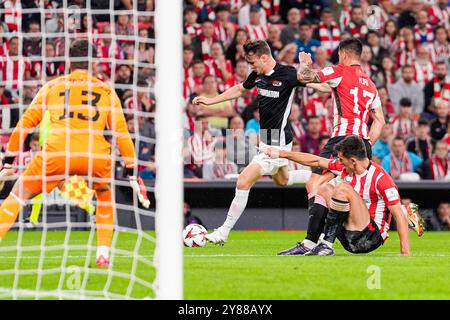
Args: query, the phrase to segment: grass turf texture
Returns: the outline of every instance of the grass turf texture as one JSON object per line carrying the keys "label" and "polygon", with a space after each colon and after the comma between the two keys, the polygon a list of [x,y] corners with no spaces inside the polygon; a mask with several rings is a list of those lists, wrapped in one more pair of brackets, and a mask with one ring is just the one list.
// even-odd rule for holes
{"label": "grass turf texture", "polygon": [[[231,233],[229,243],[222,247],[209,244],[203,248],[185,248],[185,299],[450,299],[450,250],[450,233],[425,233],[422,239],[410,232],[412,257],[398,257],[399,244],[396,232],[391,232],[391,239],[383,246],[371,254],[363,255],[350,255],[337,243],[335,257],[298,257],[276,256],[276,252],[288,248],[304,237],[304,232],[278,232],[274,231],[252,232],[235,231]],[[82,270],[78,277],[73,277],[74,273],[66,273],[62,289],[69,290],[83,283],[85,273],[83,269],[88,251],[82,248],[88,243],[89,232],[72,231],[70,235],[70,246],[79,246],[69,250],[66,266]],[[119,233],[117,243],[117,248],[124,251],[117,252],[112,270],[130,275],[134,261],[130,255],[135,249],[138,237],[131,233]],[[17,232],[11,232],[0,244],[0,273],[15,267],[17,251],[3,249],[17,244]],[[95,248],[88,263],[88,270],[101,273],[88,273],[85,289],[102,291],[109,276],[107,270],[95,268]],[[24,250],[21,254],[20,271],[37,269],[41,252]],[[46,250],[42,270],[61,267],[64,250]],[[60,279],[60,272],[41,275],[41,290],[56,290]],[[116,276],[111,279],[110,292],[123,295],[129,290],[130,280]],[[139,261],[135,266],[137,276],[149,282],[154,281],[155,269]],[[24,231],[22,247],[39,246],[42,240],[42,232]],[[128,294],[135,298],[154,297],[153,290],[135,282]],[[65,231],[48,231],[45,244],[49,248],[64,243]],[[18,288],[32,290],[36,287],[38,276],[32,274],[19,276]],[[138,252],[151,261],[154,250],[154,243],[143,239]],[[14,275],[1,274],[0,279],[0,289],[13,287]],[[367,282],[377,285],[371,277],[374,273],[373,268],[380,268],[380,289],[368,289]]]}

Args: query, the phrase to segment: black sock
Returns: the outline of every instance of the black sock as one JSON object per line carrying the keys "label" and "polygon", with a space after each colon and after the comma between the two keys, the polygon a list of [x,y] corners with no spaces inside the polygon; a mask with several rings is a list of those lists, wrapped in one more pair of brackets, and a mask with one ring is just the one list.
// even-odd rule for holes
{"label": "black sock", "polygon": [[328,208],[316,202],[309,212],[310,212],[306,239],[311,241],[317,243],[322,232],[323,232],[328,211]]}
{"label": "black sock", "polygon": [[[334,243],[337,234],[337,230],[341,227],[343,223],[348,217],[349,211],[341,211],[331,208],[326,218],[326,221],[324,233],[325,233],[324,240],[329,242]],[[347,207],[349,202],[332,199],[332,201],[336,202],[342,205],[347,205]]]}
{"label": "black sock", "polygon": [[314,205],[315,200],[315,196],[314,196],[308,199],[308,211],[310,218],[311,216],[311,210]]}

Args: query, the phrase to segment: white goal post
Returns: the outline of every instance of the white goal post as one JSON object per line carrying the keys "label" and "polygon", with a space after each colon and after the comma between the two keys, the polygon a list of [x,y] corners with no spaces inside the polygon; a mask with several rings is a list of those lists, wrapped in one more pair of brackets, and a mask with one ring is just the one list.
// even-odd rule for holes
{"label": "white goal post", "polygon": [[183,139],[182,112],[183,108],[182,101],[182,0],[157,0],[155,7],[155,29],[156,43],[155,54],[156,74],[155,93],[158,106],[156,112],[156,157],[157,175],[155,187],[156,210],[155,223],[157,244],[156,245],[155,260],[157,272],[156,279],[156,299],[178,300],[183,298],[183,244],[181,235],[183,226],[183,162],[182,153]]}

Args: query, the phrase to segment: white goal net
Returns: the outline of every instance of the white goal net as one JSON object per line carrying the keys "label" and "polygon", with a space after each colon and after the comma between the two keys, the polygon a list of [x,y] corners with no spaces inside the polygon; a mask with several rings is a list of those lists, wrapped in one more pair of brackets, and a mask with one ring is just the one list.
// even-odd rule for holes
{"label": "white goal net", "polygon": [[[182,213],[181,36],[181,1],[92,1],[0,1],[0,61],[1,145],[3,157],[8,157],[13,130],[31,105],[42,105],[42,122],[34,129],[20,131],[20,151],[15,158],[10,175],[0,177],[1,192],[0,227],[0,299],[182,299]],[[128,175],[143,178],[151,203],[150,208],[144,208],[130,185]],[[131,173],[123,153],[125,133],[119,127],[122,122],[132,138],[137,162]],[[22,205],[17,218],[4,236],[2,229],[6,224],[11,189],[14,200]],[[72,42],[86,38],[89,44],[88,57],[69,57]],[[51,81],[54,87],[62,87],[59,102],[53,104],[56,89],[44,91],[42,99],[36,97],[40,89]],[[86,79],[69,67],[87,62]],[[50,161],[64,159],[64,172],[53,171]],[[58,134],[64,135],[65,142],[60,149],[50,144]],[[110,153],[101,153],[105,144],[97,144],[98,139],[111,144]],[[112,89],[105,97],[99,91],[109,92],[91,76],[95,77]],[[30,189],[42,190],[42,194],[27,198]],[[124,118],[114,109],[116,100],[120,102]],[[36,157],[42,157],[42,168],[36,167]],[[110,186],[110,198],[104,195],[104,186]],[[106,122],[104,128],[98,128],[100,121]],[[94,190],[94,196],[89,200],[90,190]],[[29,178],[20,178],[26,172]]]}

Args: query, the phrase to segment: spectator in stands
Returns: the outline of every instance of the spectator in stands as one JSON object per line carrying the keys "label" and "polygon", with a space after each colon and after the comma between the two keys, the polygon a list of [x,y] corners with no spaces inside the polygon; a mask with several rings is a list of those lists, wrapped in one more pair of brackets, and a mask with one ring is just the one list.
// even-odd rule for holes
{"label": "spectator in stands", "polygon": [[208,120],[205,116],[201,115],[197,117],[198,124],[196,125],[194,134],[188,138],[187,143],[187,149],[189,152],[190,159],[187,164],[187,168],[191,171],[194,172],[197,177],[202,178],[202,168],[204,164],[211,161],[214,157],[214,146],[217,140],[217,138],[213,135],[218,133],[214,130],[210,130]]}
{"label": "spectator in stands", "polygon": [[271,25],[269,28],[269,35],[267,41],[268,44],[271,50],[272,55],[276,60],[278,55],[283,48],[283,44],[280,37],[281,36],[281,32],[280,28],[276,25]]}
{"label": "spectator in stands", "polygon": [[287,45],[278,53],[277,60],[280,64],[285,65],[294,65],[296,61],[297,57],[297,47],[295,43],[291,43]]}
{"label": "spectator in stands", "polygon": [[[442,62],[449,61],[450,55],[450,48],[449,37],[447,33],[447,29],[442,26],[438,26],[435,30],[435,40],[433,45],[434,53],[434,57],[433,61],[436,62]],[[450,9],[447,10],[450,11]]]}
{"label": "spectator in stands", "polygon": [[408,152],[413,152],[423,160],[426,161],[430,158],[432,151],[433,143],[430,134],[430,128],[429,123],[425,120],[419,120],[418,125],[415,136],[410,138],[406,143],[406,147]]}
{"label": "spectator in stands", "polygon": [[[19,38],[16,36],[12,36],[9,41],[9,46],[7,55],[0,64],[2,68],[1,72],[3,76],[3,80],[6,81],[6,89],[10,90],[13,96],[17,96],[18,83],[19,79],[24,80],[31,80],[31,65],[28,59],[23,57],[19,53]],[[19,63],[23,65],[19,69]]]}
{"label": "spectator in stands", "polygon": [[331,137],[330,136],[325,134],[326,135],[322,135],[320,139],[319,148],[322,151],[325,146],[328,142]]}
{"label": "spectator in stands", "polygon": [[207,20],[203,22],[201,32],[201,34],[193,38],[191,44],[194,49],[194,58],[199,59],[205,61],[211,58],[211,45],[216,41],[216,37],[214,31],[214,26],[213,22]]}
{"label": "spectator in stands", "polygon": [[132,71],[130,66],[126,64],[122,64],[117,67],[115,74],[116,92],[119,98],[122,100],[124,99],[124,94],[127,89],[132,86],[133,82],[133,78]]}
{"label": "spectator in stands", "polygon": [[124,46],[131,43],[133,42],[127,38],[132,37],[134,34],[134,28],[130,15],[124,14],[122,14],[117,16],[117,20],[115,24],[115,33],[118,37],[118,41],[119,45]]}
{"label": "spectator in stands", "polygon": [[450,120],[447,125],[447,132],[442,139],[442,141],[446,142],[449,147],[450,147]]}
{"label": "spectator in stands", "polygon": [[205,77],[208,75],[206,67],[202,60],[195,60],[192,67],[192,75],[184,80],[183,91],[183,97],[187,100],[193,95],[199,95],[203,90],[203,85]]}
{"label": "spectator in stands", "polygon": [[308,126],[305,135],[300,139],[301,151],[304,152],[313,154],[318,155],[320,154],[320,141],[322,136],[321,127],[322,126],[320,118],[316,116],[311,116],[308,121]]}
{"label": "spectator in stands", "polygon": [[249,136],[250,140],[253,144],[257,145],[258,143],[260,132],[260,118],[259,109],[257,105],[253,110],[253,118],[249,120],[246,124],[245,131],[245,135]]}
{"label": "spectator in stands", "polygon": [[432,1],[435,3],[431,6],[430,6],[428,10],[428,14],[430,18],[429,23],[433,25],[434,26],[441,25],[445,28],[450,29],[450,9],[449,5],[448,0],[438,0],[436,1]]}
{"label": "spectator in stands", "polygon": [[402,78],[392,85],[389,91],[390,92],[391,100],[393,103],[397,114],[400,108],[400,100],[405,97],[409,98],[412,104],[413,109],[413,113],[420,114],[423,110],[424,100],[423,91],[423,87],[417,83],[414,79],[414,68],[410,65],[404,65],[401,70],[401,74]]}
{"label": "spectator in stands", "polygon": [[397,25],[395,21],[390,19],[385,22],[383,32],[384,30],[384,33],[380,40],[380,45],[388,50],[389,53],[392,54],[395,52],[395,45],[397,38],[398,34],[398,30]]}
{"label": "spectator in stands", "polygon": [[185,81],[188,77],[192,76],[192,68],[194,60],[194,52],[192,47],[190,46],[184,46],[183,49],[183,63],[184,73],[184,77]]}
{"label": "spectator in stands", "polygon": [[317,69],[321,70],[327,67],[332,66],[331,62],[328,61],[329,57],[327,50],[321,47],[316,48],[315,57],[312,67],[313,65],[313,69]]}
{"label": "spectator in stands", "polygon": [[[201,106],[199,110],[198,115],[204,115],[208,117],[209,126],[218,129],[222,130],[222,134],[225,135],[225,130],[228,126],[228,119],[235,115],[235,110],[234,110],[230,101],[225,101],[216,104],[205,106]],[[203,90],[199,95],[210,98],[214,97],[218,95],[218,86],[216,78],[213,76],[209,75],[204,78]]]}
{"label": "spectator in stands", "polygon": [[432,80],[424,87],[424,110],[427,118],[433,118],[437,116],[434,113],[435,102],[440,99],[450,99],[450,78],[448,66],[445,62],[438,62],[435,67],[434,76]]}
{"label": "spectator in stands", "polygon": [[[419,175],[414,171],[423,163],[422,159],[415,154],[411,152],[407,152],[405,144],[403,138],[397,136],[393,140],[391,146],[391,150],[390,155],[385,156],[382,161],[382,166],[386,172],[390,174],[394,180],[407,180],[404,178],[408,177],[408,178],[413,176],[415,181],[420,180]],[[411,174],[415,173],[415,175]]]}
{"label": "spectator in stands", "polygon": [[312,26],[311,26],[310,22],[306,21],[302,21],[299,26],[300,34],[299,38],[294,41],[297,46],[297,51],[296,55],[297,59],[296,61],[298,62],[298,56],[299,52],[305,52],[310,54],[313,61],[315,57],[315,52],[317,48],[321,45],[319,40],[312,38],[313,34]]}
{"label": "spectator in stands", "polygon": [[[256,4],[258,4],[258,0],[247,0],[245,5],[241,7],[239,11],[238,18],[238,23],[240,27],[243,27],[250,24],[250,12],[253,6],[253,11],[257,9],[254,6],[260,6]],[[265,11],[261,9],[260,12],[261,16],[260,20],[262,24],[266,24],[267,20],[266,13]]]}
{"label": "spectator in stands", "polygon": [[400,110],[398,114],[392,118],[390,122],[392,126],[393,134],[394,136],[398,136],[406,141],[410,138],[414,137],[416,130],[417,126],[417,122],[414,115],[412,111],[412,104],[410,98],[402,98],[400,101]]}
{"label": "spectator in stands", "polygon": [[416,52],[416,58],[414,62],[413,66],[415,70],[415,80],[419,85],[424,86],[430,82],[433,77],[434,65],[430,60],[430,52],[427,45],[417,45]]}
{"label": "spectator in stands", "polygon": [[380,43],[380,37],[377,31],[373,30],[369,30],[367,36],[367,42],[372,52],[373,58],[372,64],[379,66],[381,62],[384,57],[389,55],[389,51],[383,47]]}
{"label": "spectator in stands", "polygon": [[446,133],[448,125],[450,121],[450,104],[449,100],[441,99],[435,109],[437,116],[437,118],[432,121],[430,125],[431,127],[431,135],[433,139],[438,140],[442,139]]}
{"label": "spectator in stands", "polygon": [[441,180],[450,181],[450,163],[449,150],[449,146],[446,142],[442,141],[437,141],[432,155],[428,162],[430,171],[429,177],[426,178],[437,180]]}
{"label": "spectator in stands", "polygon": [[332,5],[333,5],[334,20],[338,23],[339,26],[341,31],[345,30],[349,24],[351,20],[352,9],[351,4],[352,6],[352,1],[350,0],[341,0],[339,5],[339,1],[333,1]]}
{"label": "spectator in stands", "polygon": [[397,22],[399,29],[400,29],[406,26],[412,26],[416,25],[416,18],[421,10],[423,10],[423,0],[409,0],[411,1],[405,3],[406,5],[405,9],[403,9],[399,16],[397,20]]}
{"label": "spectator in stands", "polygon": [[392,102],[389,97],[388,91],[386,87],[382,86],[377,88],[379,97],[381,101],[381,103],[383,110],[384,115],[388,117],[388,118],[392,118],[395,115],[394,106]]}
{"label": "spectator in stands", "polygon": [[192,214],[192,212],[189,203],[188,204],[185,200],[184,205],[183,211],[184,213],[184,226],[186,227],[187,225],[194,224],[198,224],[204,226],[206,229],[206,227],[200,219],[200,218]]}
{"label": "spectator in stands", "polygon": [[427,44],[433,43],[434,39],[434,35],[432,26],[428,23],[428,16],[427,11],[423,10],[418,13],[417,18],[417,23],[414,28],[415,36],[415,40],[417,45],[423,44]]}
{"label": "spectator in stands", "polygon": [[290,43],[294,42],[295,40],[299,38],[299,24],[301,19],[300,10],[296,8],[292,8],[288,10],[287,19],[287,23],[286,25],[281,32],[281,41],[283,46],[285,46]]}
{"label": "spectator in stands", "polygon": [[95,42],[98,58],[100,58],[100,63],[102,66],[103,71],[109,78],[111,75],[111,70],[112,64],[108,61],[102,61],[102,59],[109,59],[114,58],[120,60],[126,59],[126,54],[124,49],[121,46],[118,41],[114,43],[112,40],[111,31],[111,26],[108,24],[102,27],[102,33],[103,37]]}
{"label": "spectator in stands", "polygon": [[372,77],[375,83],[378,87],[384,87],[388,89],[388,91],[391,87],[397,80],[395,64],[394,60],[389,56],[385,56],[381,59],[381,63],[380,67],[374,76]]}
{"label": "spectator in stands", "polygon": [[31,21],[28,26],[27,34],[28,33],[34,33],[34,35],[32,36],[25,36],[23,42],[23,54],[26,56],[40,56],[42,53],[42,39],[40,35],[41,30],[39,21]]}
{"label": "spectator in stands", "polygon": [[298,142],[299,144],[301,138],[305,133],[301,119],[301,114],[299,105],[295,103],[293,103],[290,116],[289,115],[289,120],[291,125],[294,137],[294,140]]}
{"label": "spectator in stands", "polygon": [[249,23],[243,26],[244,30],[246,30],[251,40],[267,40],[269,33],[268,34],[269,24],[265,22],[263,22],[262,15],[264,11],[259,5],[250,5],[250,15]]}
{"label": "spectator in stands", "polygon": [[138,61],[140,62],[152,64],[154,63],[154,56],[155,54],[154,47],[147,41],[149,37],[149,33],[148,29],[144,28],[143,28],[139,30],[138,55]]}
{"label": "spectator in stands", "polygon": [[432,213],[432,215],[425,219],[426,223],[426,231],[450,231],[450,202],[445,201],[440,203],[436,209],[436,211]]}
{"label": "spectator in stands", "polygon": [[331,56],[333,52],[338,46],[341,39],[340,30],[338,24],[334,21],[332,12],[329,8],[326,8],[321,12],[321,16],[319,25],[315,32],[314,38],[319,40],[321,44],[321,48],[324,49],[327,54],[327,56]]}
{"label": "spectator in stands", "polygon": [[372,63],[375,61],[373,57],[373,54],[370,47],[367,45],[363,45],[363,49],[361,55],[361,66],[365,73],[372,79],[374,79],[378,71],[378,66]]}
{"label": "spectator in stands", "polygon": [[34,61],[31,66],[31,75],[34,79],[38,80],[42,79],[48,81],[52,80],[57,77],[63,75],[65,72],[65,65],[63,61],[52,61],[56,53],[55,46],[53,42],[46,42],[45,49],[46,49],[45,56],[48,59],[44,68],[43,65],[44,60],[40,61]]}
{"label": "spectator in stands", "polygon": [[189,5],[185,7],[184,12],[184,24],[183,33],[191,38],[195,37],[199,35],[200,35],[202,26],[198,23],[197,24],[198,17],[198,13],[193,5]]}
{"label": "spectator in stands", "polygon": [[379,138],[373,146],[372,149],[373,160],[380,164],[383,159],[390,154],[390,147],[391,141],[393,136],[392,135],[393,133],[391,124],[387,123],[386,123],[383,128],[382,130]]}
{"label": "spectator in stands", "polygon": [[133,114],[128,114],[126,118],[128,130],[132,136],[133,144],[138,144],[137,155],[138,159],[147,165],[140,165],[138,169],[139,169],[139,175],[144,179],[151,180],[155,179],[156,175],[156,168],[151,150],[151,146],[146,142],[136,139],[137,135],[134,135],[138,132],[140,137],[140,129],[135,127],[137,123],[138,125],[138,121]]}
{"label": "spectator in stands", "polygon": [[[24,84],[22,95],[22,102],[26,108],[29,105],[35,97],[38,91],[37,89],[38,89],[36,85],[34,83],[30,83],[25,85]],[[16,122],[17,121],[13,121],[14,125],[15,127]],[[17,111],[18,112],[19,112],[18,108]]]}
{"label": "spectator in stands", "polygon": [[368,30],[367,26],[364,20],[363,10],[362,10],[361,6],[357,5],[356,5],[352,7],[351,12],[351,20],[347,27],[346,26],[345,31],[350,32],[354,38],[366,38],[368,31]]}
{"label": "spectator in stands", "polygon": [[245,53],[243,47],[247,40],[248,40],[248,36],[247,32],[243,29],[237,29],[233,40],[226,52],[226,58],[232,62],[234,68],[236,65],[237,61],[241,60],[245,60]]}
{"label": "spectator in stands", "polygon": [[331,134],[332,125],[329,121],[329,116],[327,107],[327,103],[331,98],[330,93],[326,92],[318,92],[317,97],[309,100],[305,105],[303,109],[303,116],[307,122],[312,117],[318,117],[321,123],[321,132],[324,134]]}
{"label": "spectator in stands", "polygon": [[230,60],[227,60],[223,52],[223,48],[221,42],[214,42],[211,46],[211,59],[205,61],[209,68],[210,75],[215,76],[219,83],[220,86],[227,81],[232,76],[233,70],[232,64]]}
{"label": "spectator in stands", "polygon": [[227,152],[228,160],[236,164],[238,168],[238,172],[240,172],[249,164],[253,157],[256,153],[256,145],[251,142],[248,135],[245,135],[244,128],[244,121],[240,115],[235,115],[230,121],[229,130],[227,130],[226,139]]}
{"label": "spectator in stands", "polygon": [[397,67],[402,67],[408,65],[412,65],[414,61],[416,54],[416,49],[415,51],[416,44],[414,36],[414,31],[412,27],[405,27],[400,30],[400,34],[397,40],[395,45],[395,49],[396,63]]}
{"label": "spectator in stands", "polygon": [[231,43],[234,37],[235,32],[237,28],[237,24],[230,21],[230,8],[229,4],[218,4],[215,9],[216,17],[215,25],[215,29],[216,39],[221,42],[226,49]]}
{"label": "spectator in stands", "polygon": [[227,156],[227,148],[223,140],[216,142],[214,148],[214,156],[211,162],[206,162],[203,166],[203,179],[211,180],[220,179],[225,179],[231,176],[235,176],[238,172],[238,168],[236,164],[230,161]]}

